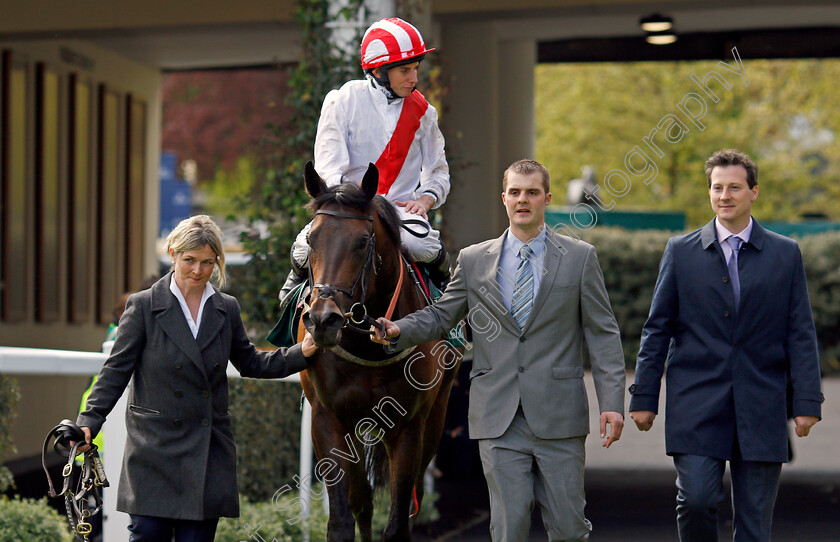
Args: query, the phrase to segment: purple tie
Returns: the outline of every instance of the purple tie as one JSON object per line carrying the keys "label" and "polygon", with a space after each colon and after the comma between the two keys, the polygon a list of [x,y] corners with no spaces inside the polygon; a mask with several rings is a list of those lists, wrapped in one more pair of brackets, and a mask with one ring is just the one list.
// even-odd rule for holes
{"label": "purple tie", "polygon": [[731,236],[725,240],[733,250],[727,266],[732,284],[735,300],[735,309],[737,314],[740,298],[740,283],[738,269],[738,254],[742,241],[738,236]]}

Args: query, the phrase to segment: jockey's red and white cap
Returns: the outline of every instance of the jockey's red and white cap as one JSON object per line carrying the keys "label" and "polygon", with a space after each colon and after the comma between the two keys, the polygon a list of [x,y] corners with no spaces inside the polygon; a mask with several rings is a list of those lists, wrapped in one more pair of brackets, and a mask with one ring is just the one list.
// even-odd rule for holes
{"label": "jockey's red and white cap", "polygon": [[420,33],[413,25],[399,18],[385,18],[371,25],[366,31],[361,44],[361,67],[366,70],[397,62],[404,62],[423,55],[435,49],[427,49]]}

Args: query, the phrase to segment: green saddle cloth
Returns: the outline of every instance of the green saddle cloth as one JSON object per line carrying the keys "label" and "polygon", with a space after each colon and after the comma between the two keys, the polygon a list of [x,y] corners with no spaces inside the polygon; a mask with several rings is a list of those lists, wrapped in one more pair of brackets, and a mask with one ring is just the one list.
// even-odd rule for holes
{"label": "green saddle cloth", "polygon": [[297,343],[297,333],[302,307],[298,308],[301,298],[308,286],[308,281],[304,281],[293,289],[289,294],[285,306],[281,308],[282,312],[278,321],[266,338],[268,342],[277,347],[290,347]]}

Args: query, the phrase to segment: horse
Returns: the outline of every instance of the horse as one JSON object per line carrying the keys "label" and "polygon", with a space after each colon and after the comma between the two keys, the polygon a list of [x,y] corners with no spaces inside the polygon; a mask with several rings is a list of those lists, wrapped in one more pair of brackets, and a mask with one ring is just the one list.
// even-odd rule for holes
{"label": "horse", "polygon": [[[378,170],[371,163],[360,186],[345,182],[329,189],[309,161],[304,172],[306,191],[313,198],[307,206],[315,215],[308,234],[311,291],[300,321],[320,348],[300,377],[304,392],[312,407],[312,436],[316,458],[315,473],[323,478],[329,496],[328,542],[346,542],[355,540],[354,519],[363,542],[372,541],[373,485],[377,471],[387,475],[391,501],[383,542],[411,541],[410,514],[418,512],[423,496],[423,474],[435,453],[441,438],[450,389],[462,357],[461,352],[442,338],[395,354],[370,340],[370,324],[378,325],[372,315],[396,319],[427,305],[417,282],[400,250],[400,218],[392,204],[377,194]],[[383,444],[385,452],[370,454],[371,449],[381,450]]]}

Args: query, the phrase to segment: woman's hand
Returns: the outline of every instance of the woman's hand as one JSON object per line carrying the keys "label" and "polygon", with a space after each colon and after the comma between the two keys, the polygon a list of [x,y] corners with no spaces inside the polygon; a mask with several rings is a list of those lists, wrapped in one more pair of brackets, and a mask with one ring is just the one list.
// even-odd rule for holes
{"label": "woman's hand", "polygon": [[309,332],[307,332],[301,344],[303,353],[306,358],[310,357],[316,353],[319,347],[315,344],[314,340]]}

